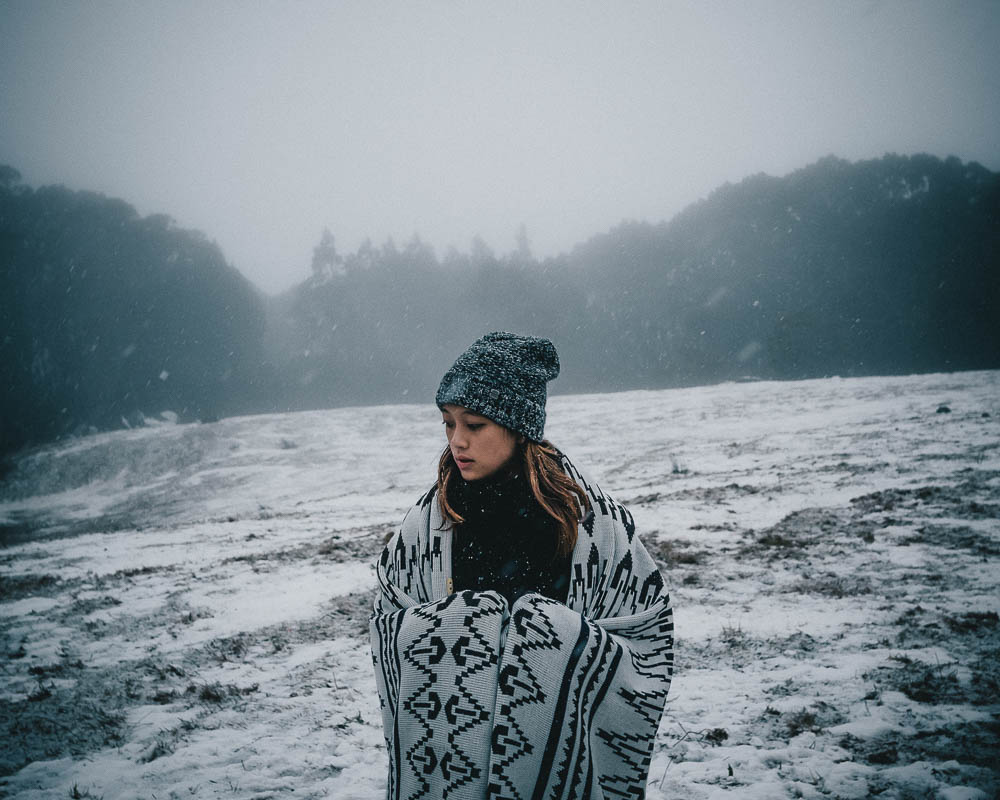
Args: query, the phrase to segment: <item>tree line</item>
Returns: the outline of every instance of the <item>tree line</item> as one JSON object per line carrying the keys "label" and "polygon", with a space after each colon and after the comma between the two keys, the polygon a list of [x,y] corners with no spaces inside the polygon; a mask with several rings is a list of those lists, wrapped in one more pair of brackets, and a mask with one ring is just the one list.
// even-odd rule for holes
{"label": "tree line", "polygon": [[497,257],[480,241],[466,254],[451,252],[440,259],[417,237],[400,249],[392,241],[340,256],[328,231],[318,245],[311,278],[268,307],[267,349],[288,392],[284,404],[293,407],[431,399],[437,380],[457,354],[477,336],[493,328],[526,331],[553,339],[562,357],[564,373],[552,387],[561,393],[668,387],[747,378],[786,379],[1000,367],[1000,175],[954,158],[891,155],[854,164],[831,156],[782,178],[759,175],[722,187],[666,223],[625,222],[555,258],[535,259],[522,231],[516,251]]}
{"label": "tree line", "polygon": [[0,386],[0,449],[5,450],[74,433],[142,424],[144,417],[168,411],[182,419],[209,419],[254,408],[251,395],[258,369],[265,322],[263,304],[257,291],[225,260],[219,248],[198,232],[179,229],[167,215],[140,216],[124,201],[55,186],[32,189],[20,183],[20,175],[12,167],[0,166]]}
{"label": "tree line", "polygon": [[678,386],[745,378],[781,379],[1000,367],[1000,175],[954,158],[890,155],[854,164],[831,156],[782,178],[759,175],[720,188],[666,223],[626,221],[556,257],[537,259],[522,228],[515,251],[499,256],[478,239],[466,254],[452,250],[440,256],[417,236],[400,247],[392,240],[341,254],[328,230],[316,245],[310,278],[281,296],[265,298],[227,262],[218,247],[198,232],[179,229],[163,214],[142,218],[122,201],[54,186],[31,190],[10,167],[0,167],[0,372],[5,391],[0,409],[3,450],[87,430],[117,427],[169,409],[183,419],[210,419],[229,414],[392,402],[430,402],[439,377],[462,349],[488,330],[507,329],[551,337],[560,352],[564,372],[552,388],[561,393]]}

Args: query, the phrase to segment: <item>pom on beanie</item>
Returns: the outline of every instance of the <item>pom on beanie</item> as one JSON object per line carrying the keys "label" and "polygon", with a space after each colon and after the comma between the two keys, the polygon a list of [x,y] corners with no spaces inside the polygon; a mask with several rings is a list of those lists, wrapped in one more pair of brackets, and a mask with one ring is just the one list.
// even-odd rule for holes
{"label": "pom on beanie", "polygon": [[542,441],[545,421],[546,383],[559,375],[559,360],[554,345],[548,339],[524,336],[506,332],[492,332],[478,339],[458,358],[442,379],[436,395],[436,402],[439,407],[450,404],[464,407],[534,441]]}

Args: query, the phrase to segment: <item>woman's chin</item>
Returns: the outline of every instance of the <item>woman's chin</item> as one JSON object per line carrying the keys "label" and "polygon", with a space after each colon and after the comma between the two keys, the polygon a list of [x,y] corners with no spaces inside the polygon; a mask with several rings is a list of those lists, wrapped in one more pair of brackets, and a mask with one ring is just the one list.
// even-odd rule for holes
{"label": "woman's chin", "polygon": [[481,468],[480,468],[475,464],[470,464],[463,468],[459,465],[459,470],[462,478],[467,481],[477,481],[489,476],[488,474],[484,474]]}

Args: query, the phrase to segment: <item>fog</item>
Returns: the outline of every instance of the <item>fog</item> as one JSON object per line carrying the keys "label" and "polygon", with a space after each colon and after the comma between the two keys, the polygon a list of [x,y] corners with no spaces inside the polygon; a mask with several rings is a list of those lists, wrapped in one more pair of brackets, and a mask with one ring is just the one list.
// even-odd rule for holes
{"label": "fog", "polygon": [[[412,501],[429,486],[444,439],[432,398],[442,373],[476,337],[495,329],[549,337],[561,357],[546,433],[628,506],[678,606],[678,679],[654,743],[650,798],[714,796],[736,786],[742,797],[996,796],[997,588],[1000,352],[1000,2],[314,2],[1,0],[0,24],[0,636],[6,657],[0,688],[0,793],[23,798],[177,796],[208,789],[229,796],[385,797],[386,754],[368,639],[376,557]],[[581,538],[573,569],[592,562]]]}
{"label": "fog", "polygon": [[761,171],[780,176],[830,153],[850,160],[923,152],[1000,167],[1000,58],[1000,5],[994,2],[535,3],[440,3],[31,2],[0,4],[0,162],[15,166],[31,186],[55,183],[124,198],[143,214],[162,212],[218,242],[228,260],[262,289],[275,293],[307,278],[313,248],[327,226],[343,252],[391,237],[401,244],[417,233],[441,255],[453,246],[465,252],[476,235],[500,254],[514,249],[516,232],[523,223],[536,257],[562,252],[625,219],[664,221],[717,186]]}

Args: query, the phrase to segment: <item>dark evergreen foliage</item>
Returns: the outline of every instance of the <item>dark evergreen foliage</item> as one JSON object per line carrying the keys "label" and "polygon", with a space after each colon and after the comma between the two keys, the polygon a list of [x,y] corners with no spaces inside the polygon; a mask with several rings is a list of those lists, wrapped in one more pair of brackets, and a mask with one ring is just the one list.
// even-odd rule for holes
{"label": "dark evergreen foliage", "polygon": [[310,279],[282,296],[263,300],[200,233],[178,229],[162,214],[141,219],[126,202],[58,187],[30,190],[13,168],[0,165],[0,451],[93,428],[117,427],[169,409],[184,419],[211,419],[223,414],[393,402],[431,402],[439,380],[459,352],[486,331],[504,329],[550,338],[563,361],[555,393],[677,386],[751,377],[784,379],[1000,367],[1000,175],[954,158],[888,156],[856,164],[830,157],[781,179],[760,175],[720,188],[667,223],[626,222],[556,258],[536,260],[522,226],[514,253],[499,257],[478,240],[467,255],[451,251],[442,258],[416,236],[401,249],[392,241],[341,255],[327,230],[315,248]]}
{"label": "dark evergreen foliage", "polygon": [[182,419],[207,419],[245,408],[252,379],[259,367],[264,318],[257,292],[224,259],[218,247],[196,232],[178,229],[166,215],[140,217],[126,202],[55,186],[33,190],[20,184],[16,170],[0,168],[0,343],[0,451],[74,432],[134,424],[146,416],[172,410]]}
{"label": "dark evergreen foliage", "polygon": [[1000,177],[979,165],[925,155],[888,157],[856,164],[830,157],[781,179],[759,175],[719,189],[666,224],[627,222],[555,259],[534,260],[522,229],[517,252],[499,259],[480,243],[467,255],[450,252],[441,262],[417,239],[400,252],[391,242],[381,249],[367,245],[345,258],[341,274],[312,278],[272,307],[269,345],[283,376],[284,406],[303,407],[342,403],[429,401],[437,381],[459,351],[487,330],[505,329],[552,338],[564,364],[555,392],[677,386],[751,377],[785,379],[1000,367]]}

